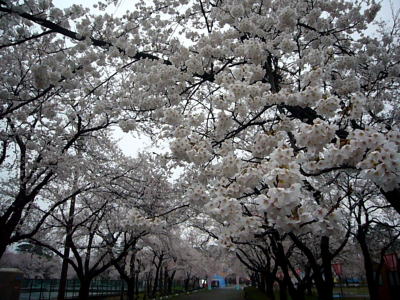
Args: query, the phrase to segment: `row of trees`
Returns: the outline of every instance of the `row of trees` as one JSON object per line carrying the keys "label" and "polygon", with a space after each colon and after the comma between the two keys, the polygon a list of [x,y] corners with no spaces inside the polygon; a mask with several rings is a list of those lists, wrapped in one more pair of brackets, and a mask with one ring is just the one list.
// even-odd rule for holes
{"label": "row of trees", "polygon": [[[370,299],[379,299],[378,290],[382,277],[382,273],[385,262],[384,258],[385,254],[399,252],[400,225],[397,213],[389,207],[370,188],[362,187],[366,190],[360,190],[344,200],[343,206],[340,210],[340,216],[336,221],[335,227],[328,228],[329,236],[320,231],[309,231],[281,233],[271,227],[255,238],[249,239],[244,236],[232,238],[231,242],[236,244],[237,256],[252,272],[257,284],[270,298],[274,300],[274,284],[278,283],[280,290],[280,299],[287,299],[287,293],[294,299],[305,299],[306,294],[311,294],[311,288],[315,286],[320,298],[332,296],[335,274],[332,267],[335,263],[342,264],[345,273],[341,275],[351,279],[356,278],[368,284]],[[361,198],[356,198],[357,193]]]}
{"label": "row of trees", "polygon": [[[79,299],[87,299],[91,280],[103,276],[116,276],[127,282],[129,299],[138,298],[138,282],[146,282],[146,295],[153,298],[157,294],[171,293],[173,278],[182,280],[185,290],[197,286],[200,277],[205,278],[208,272],[203,267],[210,263],[200,256],[200,250],[190,249],[189,242],[180,237],[181,226],[194,212],[188,210],[188,203],[183,199],[181,190],[169,180],[170,173],[165,159],[142,153],[136,158],[125,157],[118,148],[113,133],[117,125],[125,132],[136,130],[151,133],[158,128],[148,127],[153,109],[144,103],[131,103],[133,85],[130,78],[131,67],[141,56],[133,58],[117,48],[114,56],[109,56],[107,42],[97,40],[95,48],[81,35],[69,30],[68,21],[77,20],[77,26],[84,30],[84,17],[89,11],[76,5],[63,11],[54,7],[50,1],[28,2],[1,1],[1,57],[3,62],[1,74],[1,150],[0,252],[3,266],[16,266],[22,268],[28,277],[61,277],[59,298],[63,300],[67,275],[78,278],[80,282]],[[7,247],[27,240],[34,245],[50,251],[50,256],[6,252]],[[98,26],[112,28],[114,19],[98,16]],[[58,30],[45,29],[38,24],[48,17],[46,24]],[[123,32],[131,34],[137,26],[130,24]],[[53,271],[47,273],[45,268],[38,269],[38,264],[48,265]],[[142,19],[153,11],[143,11]],[[67,35],[59,35],[58,28]],[[133,47],[128,51],[135,56]],[[60,24],[58,18],[66,20]],[[17,9],[22,15],[15,14]]]}
{"label": "row of trees", "polygon": [[[9,245],[29,238],[51,249],[72,266],[85,287],[92,278],[125,257],[144,235],[173,228],[186,218],[229,248],[234,249],[250,269],[272,273],[267,282],[279,280],[283,298],[285,289],[301,298],[308,278],[313,278],[321,299],[332,299],[333,276],[330,265],[344,250],[350,237],[354,237],[362,250],[371,297],[376,300],[376,279],[371,275],[372,249],[368,233],[386,227],[392,238],[380,244],[381,257],[397,237],[399,205],[400,140],[399,123],[400,33],[399,13],[393,12],[392,23],[378,24],[373,35],[369,31],[380,8],[374,0],[346,1],[300,0],[197,0],[140,1],[121,17],[100,13],[112,0],[98,4],[99,15],[76,4],[62,11],[47,0],[12,1],[0,0],[0,13],[1,97],[0,126],[1,152],[0,257]],[[115,125],[123,130],[150,134],[154,141],[170,143],[169,151],[160,161],[147,155],[132,161],[117,152],[110,137]],[[176,195],[167,179],[169,168],[180,166],[186,174],[179,184],[184,196]],[[299,261],[306,261],[304,283],[295,286],[288,276]],[[260,270],[251,261],[250,251],[265,262]],[[92,251],[100,258],[90,268]],[[284,274],[282,281],[273,275],[277,268]],[[64,228],[65,242],[58,228]],[[153,277],[160,278],[160,268]]]}

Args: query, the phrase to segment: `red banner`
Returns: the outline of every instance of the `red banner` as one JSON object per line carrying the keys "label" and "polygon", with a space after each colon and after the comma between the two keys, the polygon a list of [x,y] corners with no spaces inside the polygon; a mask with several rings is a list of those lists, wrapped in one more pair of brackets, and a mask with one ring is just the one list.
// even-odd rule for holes
{"label": "red banner", "polygon": [[388,254],[384,255],[384,258],[385,264],[391,272],[392,271],[396,271],[397,269],[397,255],[394,253],[390,253],[392,254]]}
{"label": "red banner", "polygon": [[337,276],[341,276],[343,271],[342,266],[342,264],[340,263],[334,263],[336,264],[332,264],[333,269]]}

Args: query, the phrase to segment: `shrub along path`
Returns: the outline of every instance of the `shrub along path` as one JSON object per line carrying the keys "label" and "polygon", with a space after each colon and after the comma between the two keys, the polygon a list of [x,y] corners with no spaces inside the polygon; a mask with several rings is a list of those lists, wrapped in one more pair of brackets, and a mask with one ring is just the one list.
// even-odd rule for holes
{"label": "shrub along path", "polygon": [[174,300],[244,300],[243,291],[241,290],[236,290],[233,288],[220,288],[210,291],[206,291],[202,292],[194,293],[190,295],[182,295],[177,297],[171,298]]}

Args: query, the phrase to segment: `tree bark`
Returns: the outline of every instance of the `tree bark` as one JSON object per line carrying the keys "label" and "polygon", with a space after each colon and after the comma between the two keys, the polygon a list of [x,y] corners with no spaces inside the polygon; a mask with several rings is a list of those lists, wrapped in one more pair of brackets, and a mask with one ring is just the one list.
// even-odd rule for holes
{"label": "tree bark", "polygon": [[5,213],[1,215],[0,220],[0,259],[4,253],[9,245],[13,242],[12,239],[12,235],[21,219],[23,209],[27,203],[28,203],[34,200],[25,196],[21,191],[16,197],[11,207],[7,209]]}
{"label": "tree bark", "polygon": [[282,300],[287,300],[287,288],[286,281],[284,280],[278,280],[279,286],[279,297],[280,295],[279,299]]}
{"label": "tree bark", "polygon": [[184,281],[184,290],[187,291],[188,291],[189,287],[189,283],[190,277],[187,277]]}
{"label": "tree bark", "polygon": [[146,277],[146,295],[149,296],[151,295],[152,285],[152,276],[150,271]]}
{"label": "tree bark", "polygon": [[331,263],[332,265],[332,258],[331,254],[329,250],[329,237],[325,236],[324,235],[321,239],[321,252],[323,272],[324,276],[324,280],[322,280],[323,285],[321,290],[322,294],[319,294],[319,298],[325,300],[333,300],[333,277]]}
{"label": "tree bark", "polygon": [[158,258],[159,260],[158,264],[156,264],[156,271],[153,288],[151,295],[152,298],[156,298],[154,297],[156,296],[159,284],[159,280],[160,276],[161,268],[163,260],[163,255],[162,255]]}
{"label": "tree bark", "polygon": [[171,275],[168,279],[168,294],[172,294],[172,288],[173,282],[176,272],[176,270],[174,270]]}
{"label": "tree bark", "polygon": [[78,299],[81,300],[86,300],[89,298],[90,288],[91,279],[89,278],[82,278],[84,279],[80,279],[80,286]]}
{"label": "tree bark", "polygon": [[11,237],[7,233],[5,229],[1,229],[0,232],[0,259],[6,250],[7,248],[7,247],[9,244],[9,237]]}
{"label": "tree bark", "polygon": [[298,248],[302,251],[307,258],[310,265],[313,271],[313,276],[315,283],[319,299],[322,300],[333,300],[333,276],[331,268],[332,256],[329,250],[329,237],[325,236],[321,238],[321,246],[322,268],[318,263],[311,250],[300,240],[293,233],[289,234],[289,235]]}
{"label": "tree bark", "polygon": [[284,276],[282,281],[285,287],[288,291],[290,295],[293,300],[304,300],[305,298],[304,293],[304,289],[296,289],[291,279],[289,272],[289,265],[290,263],[286,255],[283,247],[278,233],[274,233],[274,238],[270,241],[272,241],[272,247],[275,254],[276,262],[281,268]]}
{"label": "tree bark", "polygon": [[135,298],[135,280],[128,280],[127,283],[127,299],[130,300],[134,300]]}
{"label": "tree bark", "polygon": [[66,237],[64,246],[64,250],[62,263],[62,267],[60,277],[60,284],[59,286],[57,300],[64,300],[65,296],[65,292],[67,280],[68,270],[68,259],[70,254],[70,250],[72,242],[72,238],[73,220],[75,209],[75,198],[74,196],[71,200],[69,212],[69,217],[66,230]]}
{"label": "tree bark", "polygon": [[264,272],[261,272],[260,275],[260,283],[259,288],[264,294],[266,291],[266,277]]}
{"label": "tree bark", "polygon": [[364,229],[360,226],[359,227],[356,236],[358,242],[359,242],[361,250],[363,254],[364,265],[367,282],[370,298],[370,300],[379,300],[378,295],[378,280],[375,279],[372,260],[368,247],[367,243]]}
{"label": "tree bark", "polygon": [[275,300],[275,297],[273,289],[274,283],[274,279],[271,273],[267,273],[266,275],[265,273],[265,292],[267,296],[271,300]]}

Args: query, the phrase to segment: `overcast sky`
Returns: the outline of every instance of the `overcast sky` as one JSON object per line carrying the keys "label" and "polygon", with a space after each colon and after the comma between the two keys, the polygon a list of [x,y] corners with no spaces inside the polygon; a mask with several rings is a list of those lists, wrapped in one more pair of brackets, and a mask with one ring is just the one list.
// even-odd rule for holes
{"label": "overcast sky", "polygon": [[[54,6],[61,8],[65,8],[73,4],[82,4],[87,7],[91,7],[99,0],[53,0]],[[382,9],[380,13],[380,18],[386,19],[390,18],[391,12],[391,2],[395,9],[400,9],[400,1],[396,0],[395,1],[391,0],[383,0],[380,1],[382,5]],[[109,9],[109,13],[117,14],[121,14],[128,10],[132,8],[136,0],[119,0],[117,6]]]}

